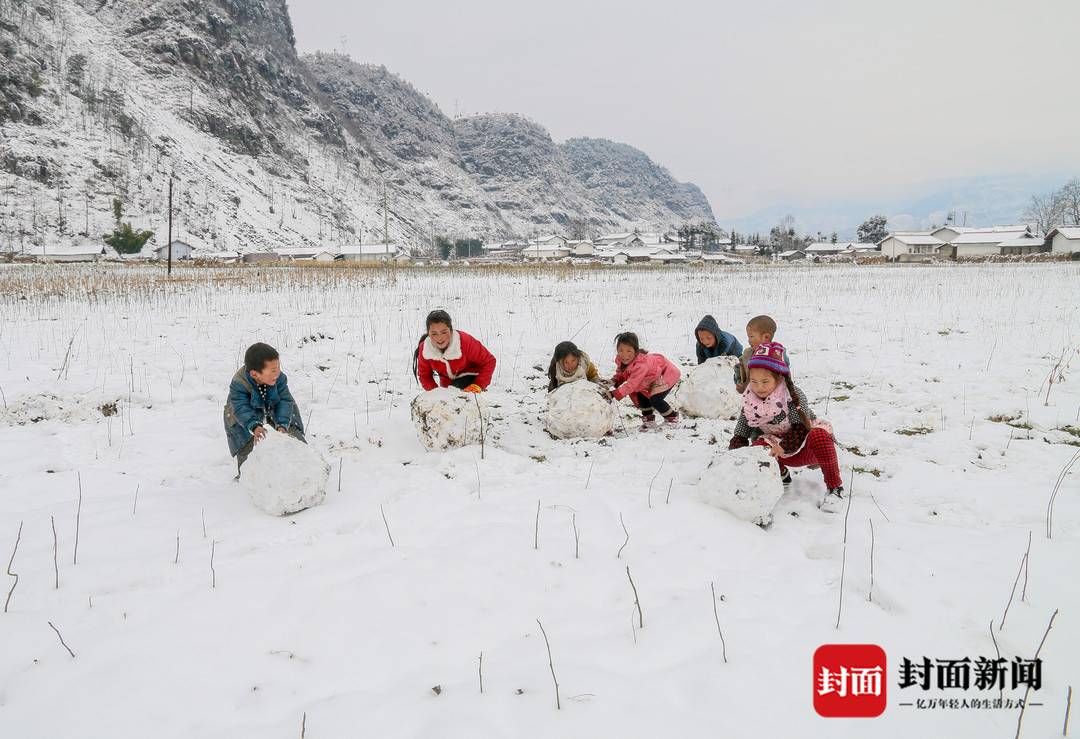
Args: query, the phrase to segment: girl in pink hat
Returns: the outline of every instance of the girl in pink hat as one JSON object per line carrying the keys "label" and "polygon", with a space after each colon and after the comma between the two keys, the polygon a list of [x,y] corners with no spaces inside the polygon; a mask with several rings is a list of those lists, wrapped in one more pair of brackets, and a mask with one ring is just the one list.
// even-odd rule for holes
{"label": "girl in pink hat", "polygon": [[783,482],[787,486],[791,481],[789,467],[820,466],[828,490],[820,507],[829,512],[838,511],[843,501],[844,494],[832,430],[827,422],[817,420],[810,408],[805,395],[792,381],[783,345],[776,342],[767,342],[759,345],[747,363],[748,383],[743,396],[743,408],[728,448],[733,449],[749,445],[766,446],[779,464]]}

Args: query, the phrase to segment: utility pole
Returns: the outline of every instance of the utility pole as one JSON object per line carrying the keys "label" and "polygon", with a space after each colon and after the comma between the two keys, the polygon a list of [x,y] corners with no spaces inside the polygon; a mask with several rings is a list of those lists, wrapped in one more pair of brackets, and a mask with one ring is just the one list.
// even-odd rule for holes
{"label": "utility pole", "polygon": [[384,251],[388,258],[388,194],[386,184],[384,179],[383,186],[384,191],[383,194],[384,228],[383,238],[384,242]]}
{"label": "utility pole", "polygon": [[172,260],[172,245],[173,239],[172,235],[173,227],[173,174],[170,172],[168,186],[168,232],[167,263],[167,277],[171,278]]}

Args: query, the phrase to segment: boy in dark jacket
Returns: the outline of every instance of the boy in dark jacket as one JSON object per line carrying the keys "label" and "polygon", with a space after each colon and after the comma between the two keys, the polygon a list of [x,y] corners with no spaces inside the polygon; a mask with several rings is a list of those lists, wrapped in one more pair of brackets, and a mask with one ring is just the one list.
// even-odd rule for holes
{"label": "boy in dark jacket", "polygon": [[281,371],[279,354],[274,348],[264,343],[255,343],[245,351],[244,364],[235,374],[230,383],[227,403],[224,408],[224,424],[231,455],[237,458],[238,471],[258,441],[265,437],[266,431],[264,424],[306,443],[300,411],[288,387],[286,375]]}
{"label": "boy in dark jacket", "polygon": [[720,329],[716,320],[712,315],[705,315],[695,329],[696,345],[696,352],[698,364],[704,363],[707,359],[722,356],[730,356],[739,357],[743,352],[743,347],[735,336]]}

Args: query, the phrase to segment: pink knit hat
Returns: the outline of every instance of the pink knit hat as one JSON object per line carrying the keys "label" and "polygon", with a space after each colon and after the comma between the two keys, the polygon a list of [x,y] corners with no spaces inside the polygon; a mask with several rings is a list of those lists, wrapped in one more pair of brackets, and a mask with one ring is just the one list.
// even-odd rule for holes
{"label": "pink knit hat", "polygon": [[784,346],[777,342],[764,342],[758,346],[747,363],[747,368],[763,368],[782,375],[790,375],[790,369],[786,360],[786,351]]}

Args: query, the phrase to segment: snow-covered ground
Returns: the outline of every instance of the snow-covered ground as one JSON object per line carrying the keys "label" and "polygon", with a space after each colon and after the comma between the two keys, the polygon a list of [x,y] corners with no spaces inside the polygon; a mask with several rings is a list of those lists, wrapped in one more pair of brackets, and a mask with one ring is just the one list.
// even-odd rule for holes
{"label": "snow-covered ground", "polygon": [[[1078,470],[1064,480],[1046,533],[1047,504],[1059,472],[1078,449],[1080,381],[1045,382],[1058,358],[1077,350],[1080,266],[784,267],[740,270],[183,270],[171,285],[148,273],[99,267],[0,267],[0,737],[724,737],[1013,736],[1017,710],[918,710],[899,703],[924,696],[897,688],[896,662],[995,655],[1032,657],[1053,611],[1061,609],[1043,651],[1043,685],[1023,719],[1025,738],[1060,735],[1068,685],[1080,686],[1080,491]],[[638,434],[630,412],[612,439],[557,442],[543,432],[545,372],[555,342],[571,337],[611,374],[614,334],[636,329],[644,345],[685,365],[693,360],[692,327],[708,312],[740,337],[746,318],[765,311],[777,319],[797,377],[844,447],[839,453],[847,487],[854,489],[848,518],[818,511],[820,471],[800,470],[766,531],[702,502],[699,479],[735,423],[696,419],[669,433]],[[267,340],[280,350],[312,442],[333,467],[325,503],[295,516],[276,519],[257,510],[234,479],[220,412],[245,346]],[[426,311],[442,306],[498,356],[485,446],[426,453],[408,417],[417,388],[408,371]],[[824,643],[879,643],[889,655],[889,707],[879,719],[843,720],[817,717],[812,708],[811,656]],[[999,629],[1031,533],[1030,562]],[[562,705],[558,711],[546,647],[537,619],[548,637]],[[629,566],[645,627],[638,628]]]}

